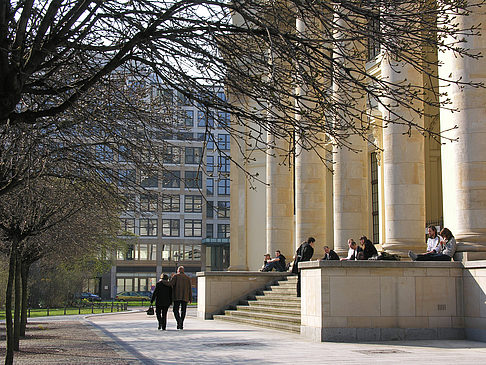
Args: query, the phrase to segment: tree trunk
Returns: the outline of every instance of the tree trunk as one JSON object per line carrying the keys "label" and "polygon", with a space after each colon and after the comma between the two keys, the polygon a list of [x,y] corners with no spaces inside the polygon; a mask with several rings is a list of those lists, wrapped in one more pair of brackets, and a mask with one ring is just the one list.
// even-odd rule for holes
{"label": "tree trunk", "polygon": [[26,327],[28,319],[27,317],[28,303],[29,294],[28,293],[28,278],[29,274],[30,266],[27,262],[21,261],[21,277],[22,297],[21,320],[20,336],[25,338]]}
{"label": "tree trunk", "polygon": [[15,272],[16,261],[17,253],[17,240],[15,239],[10,243],[12,244],[9,261],[9,271],[6,292],[6,299],[5,297],[6,305],[6,334],[7,340],[5,361],[5,365],[13,365],[14,351],[14,335],[13,331],[12,308],[12,294]]}
{"label": "tree trunk", "polygon": [[16,259],[15,272],[14,286],[15,284],[15,291],[14,296],[15,296],[14,319],[14,351],[19,351],[20,347],[19,345],[20,339],[20,329],[21,325],[20,321],[21,303],[21,260],[20,255],[17,251]]}

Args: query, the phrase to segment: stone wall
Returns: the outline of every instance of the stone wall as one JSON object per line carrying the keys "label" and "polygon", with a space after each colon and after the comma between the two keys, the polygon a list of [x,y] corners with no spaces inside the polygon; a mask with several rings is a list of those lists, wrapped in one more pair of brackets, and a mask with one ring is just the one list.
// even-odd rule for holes
{"label": "stone wall", "polygon": [[316,341],[368,341],[430,339],[465,339],[463,296],[463,267],[461,262],[403,262],[381,261],[338,261],[332,262],[314,261],[300,264],[302,271],[302,292],[301,335]]}
{"label": "stone wall", "polygon": [[466,338],[486,342],[486,261],[475,261],[463,263],[465,268],[463,276],[464,284],[464,322],[466,334]]}
{"label": "stone wall", "polygon": [[199,318],[208,319],[212,319],[213,314],[221,314],[226,308],[236,305],[239,301],[244,299],[253,292],[266,286],[288,275],[288,273],[274,272],[266,272],[232,271],[230,272],[201,272],[197,273],[198,283],[198,301],[197,314]]}

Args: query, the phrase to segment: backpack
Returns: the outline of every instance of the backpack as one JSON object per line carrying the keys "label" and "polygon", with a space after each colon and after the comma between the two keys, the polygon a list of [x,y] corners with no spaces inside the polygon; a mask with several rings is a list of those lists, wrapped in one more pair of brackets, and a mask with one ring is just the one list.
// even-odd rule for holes
{"label": "backpack", "polygon": [[390,254],[384,251],[377,257],[377,260],[385,260],[396,261],[400,261],[400,256],[396,254]]}

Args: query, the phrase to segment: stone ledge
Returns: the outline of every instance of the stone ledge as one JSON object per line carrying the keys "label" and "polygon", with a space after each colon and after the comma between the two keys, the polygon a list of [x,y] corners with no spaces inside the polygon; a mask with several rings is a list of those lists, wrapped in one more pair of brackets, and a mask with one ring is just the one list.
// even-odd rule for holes
{"label": "stone ledge", "polygon": [[239,277],[243,276],[246,277],[253,277],[258,276],[256,277],[276,278],[290,276],[293,274],[289,272],[271,272],[249,271],[209,271],[207,272],[197,272],[196,275],[197,277],[216,276],[235,277]]}
{"label": "stone ledge", "polygon": [[[450,261],[452,262],[430,261],[397,261],[375,260],[340,261],[320,261],[314,261],[302,262],[298,264],[300,269],[331,268],[464,268],[464,264],[461,262]],[[486,267],[486,261],[482,261],[484,266],[477,266],[479,267]],[[476,264],[480,261],[478,261],[470,264]]]}

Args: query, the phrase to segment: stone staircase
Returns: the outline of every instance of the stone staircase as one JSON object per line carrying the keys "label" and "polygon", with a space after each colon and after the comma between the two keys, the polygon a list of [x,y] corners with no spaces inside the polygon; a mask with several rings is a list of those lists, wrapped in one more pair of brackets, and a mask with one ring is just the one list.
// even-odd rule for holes
{"label": "stone staircase", "polygon": [[280,280],[275,284],[267,287],[249,299],[240,303],[234,310],[226,310],[224,315],[215,315],[213,319],[240,323],[291,332],[300,332],[301,300],[296,295],[296,290],[297,276],[288,276],[287,278]]}

